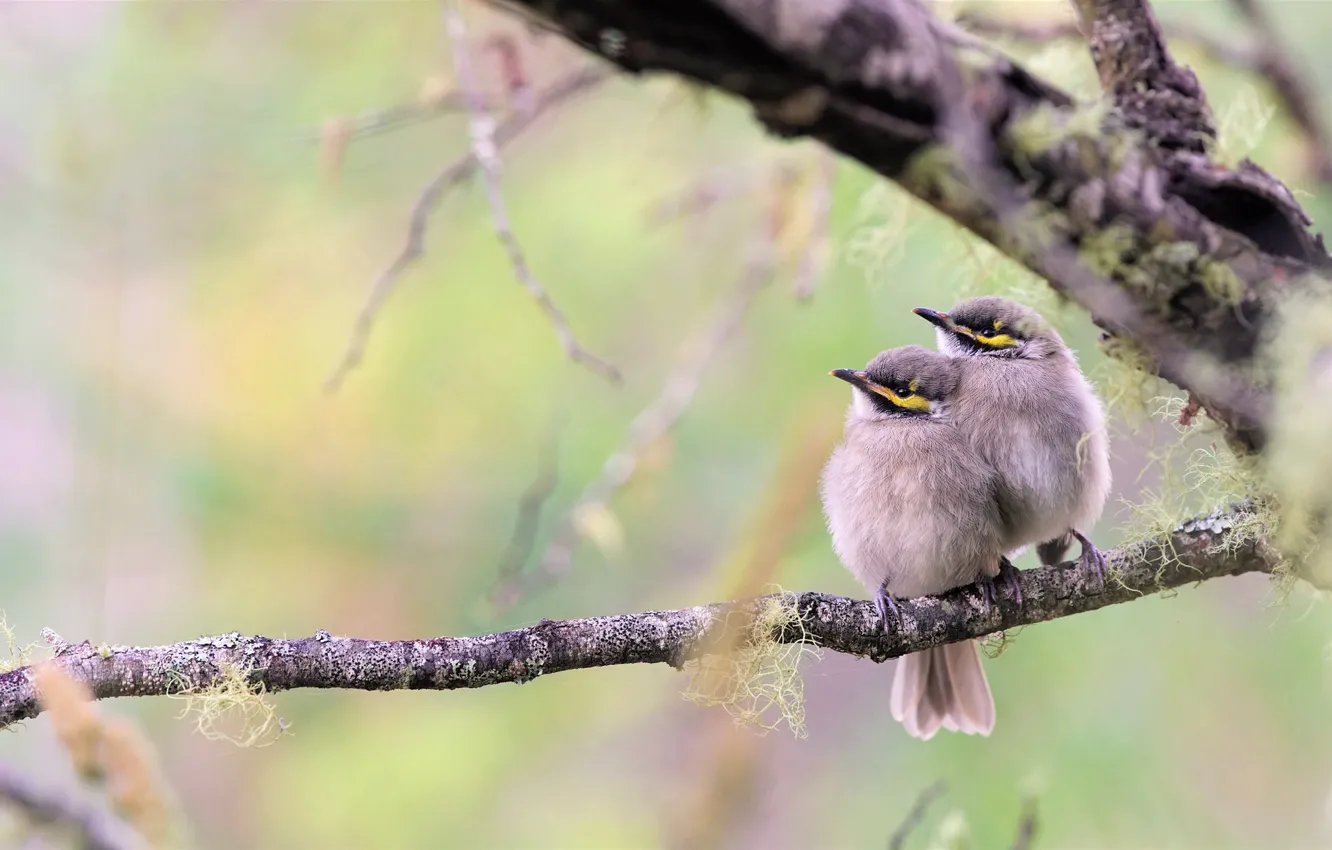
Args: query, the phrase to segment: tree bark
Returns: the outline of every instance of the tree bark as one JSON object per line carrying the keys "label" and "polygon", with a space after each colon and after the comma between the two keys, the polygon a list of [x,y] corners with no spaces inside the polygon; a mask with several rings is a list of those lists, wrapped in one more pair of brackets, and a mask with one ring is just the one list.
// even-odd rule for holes
{"label": "tree bark", "polygon": [[[1162,540],[1140,542],[1109,553],[1110,576],[1105,585],[1072,564],[1021,572],[1021,605],[1005,587],[998,602],[987,608],[976,586],[901,602],[901,619],[885,631],[873,603],[814,592],[792,593],[672,610],[543,622],[531,627],[490,635],[409,640],[371,640],[318,634],[303,639],[278,639],[233,633],[149,648],[56,642],[53,662],[89,687],[95,698],[156,696],[206,690],[234,670],[242,670],[250,683],[274,691],[306,687],[370,690],[475,688],[504,683],[525,683],[543,675],[570,670],[636,663],[666,663],[678,668],[687,661],[736,645],[737,635],[748,635],[756,617],[776,603],[793,605],[799,622],[770,635],[778,643],[804,643],[880,661],[935,646],[1094,610],[1191,583],[1250,572],[1272,572],[1280,562],[1262,539],[1244,534],[1252,506],[1242,504],[1188,521]],[[30,666],[0,675],[0,730],[42,711]]]}

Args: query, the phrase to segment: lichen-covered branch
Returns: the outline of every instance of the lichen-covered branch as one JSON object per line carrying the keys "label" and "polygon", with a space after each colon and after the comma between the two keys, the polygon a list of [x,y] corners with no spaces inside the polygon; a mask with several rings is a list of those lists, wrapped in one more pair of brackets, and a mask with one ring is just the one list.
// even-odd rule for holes
{"label": "lichen-covered branch", "polygon": [[[54,663],[88,687],[95,698],[156,696],[204,690],[241,670],[252,684],[273,691],[300,688],[337,688],[367,690],[425,689],[444,690],[526,682],[548,673],[632,663],[666,663],[677,667],[716,648],[734,645],[734,636],[777,604],[793,605],[799,621],[771,636],[781,643],[807,642],[832,650],[881,661],[931,647],[1127,602],[1166,589],[1224,576],[1275,570],[1279,563],[1264,539],[1246,531],[1254,526],[1248,506],[1240,505],[1186,522],[1165,539],[1137,543],[1110,553],[1111,579],[1104,585],[1071,564],[1022,572],[1020,606],[1007,588],[997,604],[986,610],[977,587],[901,602],[901,621],[885,632],[872,603],[815,592],[791,593],[672,610],[541,622],[533,626],[497,634],[398,641],[335,637],[323,631],[310,638],[279,639],[228,634],[150,648],[56,642]],[[40,713],[32,666],[0,675],[0,729]]]}
{"label": "lichen-covered branch", "polygon": [[[1076,104],[1069,96],[954,26],[943,24],[916,0],[682,0],[669,4],[630,0],[610,4],[586,0],[510,0],[503,4],[534,16],[575,42],[632,72],[668,71],[717,87],[753,104],[758,119],[775,134],[813,137],[892,180],[1029,267],[1086,309],[1098,325],[1135,343],[1162,375],[1188,389],[1241,446],[1259,449],[1265,441],[1266,376],[1250,369],[1277,306],[1298,285],[1326,293],[1326,283],[1312,275],[1332,265],[1320,239],[1309,231],[1310,220],[1286,187],[1252,162],[1231,170],[1214,162],[1191,141],[1205,135],[1204,112],[1159,116],[1145,100],[1137,117]],[[941,102],[963,109],[989,134],[995,168],[1020,183],[1025,216],[1041,225],[1037,238],[1016,239],[969,180],[961,152],[946,128]],[[1046,262],[1060,253],[1078,258],[1080,267],[1110,281],[1135,305],[1145,327],[1163,328],[1169,335],[1145,339],[1091,302],[1108,303],[1098,287],[1086,287],[1064,274],[1073,264]],[[1162,343],[1198,355],[1253,385],[1234,397],[1204,391],[1182,371],[1170,370]],[[1168,59],[1152,23],[1122,34],[1142,58]],[[957,97],[940,97],[959,67],[964,88]],[[1154,78],[1161,86],[1185,85],[1167,73]],[[1066,251],[1031,251],[1034,240]],[[1092,11],[1113,0],[1085,0]]]}
{"label": "lichen-covered branch", "polygon": [[[1259,0],[1233,0],[1232,4],[1250,24],[1248,38],[1241,40],[1226,39],[1184,22],[1176,21],[1163,25],[1168,41],[1177,44],[1183,42],[1195,47],[1211,60],[1233,69],[1243,69],[1265,80],[1305,138],[1310,169],[1320,182],[1332,181],[1332,145],[1329,141],[1321,109],[1310,89],[1307,72],[1300,67],[1280,38]],[[1083,35],[1075,22],[1062,20],[1041,21],[993,16],[977,10],[966,10],[956,22],[970,33],[993,38],[1008,38],[1023,42],[1043,43],[1058,39],[1082,39]]]}
{"label": "lichen-covered branch", "polygon": [[1128,126],[1143,132],[1148,139],[1171,151],[1205,152],[1216,135],[1216,129],[1201,86],[1191,69],[1176,62],[1168,50],[1164,35],[1148,0],[1072,0],[1087,38],[1103,89],[1111,96]]}

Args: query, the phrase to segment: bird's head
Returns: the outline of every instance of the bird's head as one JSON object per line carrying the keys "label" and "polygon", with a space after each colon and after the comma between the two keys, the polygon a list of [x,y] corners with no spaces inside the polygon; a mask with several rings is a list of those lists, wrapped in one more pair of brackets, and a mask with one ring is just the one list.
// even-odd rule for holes
{"label": "bird's head", "polygon": [[836,369],[829,373],[853,385],[853,413],[857,419],[874,420],[895,417],[942,417],[946,412],[947,403],[957,390],[959,382],[959,365],[949,356],[913,345],[884,351],[871,360],[864,370]]}
{"label": "bird's head", "polygon": [[983,296],[963,300],[946,313],[926,308],[916,308],[913,312],[936,326],[940,350],[952,356],[990,356],[1038,359],[1063,349],[1063,342],[1054,330],[1036,311],[1011,300],[995,296]]}

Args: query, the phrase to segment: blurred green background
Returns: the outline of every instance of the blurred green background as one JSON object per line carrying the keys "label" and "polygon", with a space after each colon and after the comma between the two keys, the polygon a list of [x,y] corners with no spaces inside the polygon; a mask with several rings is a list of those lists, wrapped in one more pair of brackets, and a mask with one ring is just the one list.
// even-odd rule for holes
{"label": "blurred green background", "polygon": [[[587,346],[624,370],[620,389],[568,361],[506,262],[478,183],[453,192],[431,222],[423,257],[384,307],[362,366],[335,395],[322,393],[372,281],[401,245],[410,206],[429,177],[467,151],[466,119],[450,115],[350,143],[335,167],[317,139],[327,119],[408,102],[453,72],[435,3],[111,4],[89,2],[0,6],[0,199],[0,609],[25,643],[48,625],[70,640],[152,645],[225,630],[301,637],[317,630],[382,639],[482,633],[553,618],[691,605],[724,597],[772,534],[774,494],[796,494],[769,579],[785,587],[863,595],[831,554],[812,478],[840,428],[847,392],[826,371],[862,363],[881,348],[933,339],[910,306],[944,307],[974,287],[1040,289],[849,161],[835,169],[829,266],[808,302],[792,297],[792,271],[808,245],[793,236],[778,246],[786,263],[706,372],[694,404],[610,506],[623,547],[580,546],[567,578],[497,614],[485,604],[518,510],[559,414],[559,480],[541,527],[544,542],[739,277],[773,210],[763,187],[681,222],[653,224],[652,208],[707,181],[817,163],[816,148],[766,140],[740,105],[663,79],[616,79],[537,124],[503,153],[508,214],[531,263]],[[1279,606],[1266,580],[1250,575],[1028,629],[988,669],[1000,717],[993,737],[910,740],[887,715],[890,668],[831,654],[804,666],[807,737],[732,728],[726,713],[682,700],[686,678],[663,666],[565,673],[522,686],[449,693],[295,692],[274,697],[293,733],[262,749],[204,740],[169,700],[103,702],[102,711],[135,717],[154,743],[199,846],[211,848],[685,847],[710,818],[727,847],[882,847],[921,789],[940,778],[952,786],[914,838],[920,847],[964,826],[980,847],[1008,846],[1025,796],[1039,800],[1039,848],[1259,848],[1332,846],[1332,739],[1327,612],[1299,591]],[[1246,152],[1299,189],[1316,220],[1327,221],[1327,194],[1304,169],[1300,139],[1265,86],[1178,46],[1208,87],[1231,156]],[[1164,474],[1154,454],[1180,437],[1127,407],[1116,408],[1114,498],[1094,537],[1105,547],[1121,539],[1133,503]],[[1323,49],[1332,3],[1270,4],[1325,100],[1332,96],[1332,65]],[[53,784],[75,783],[44,717],[0,738],[0,757]],[[587,60],[552,37],[534,38],[509,21],[479,14],[477,29],[515,32],[538,88]],[[1062,84],[1091,95],[1096,80],[1080,44],[1014,47]],[[1242,37],[1224,2],[1160,2],[1160,14]],[[1091,325],[1071,308],[1055,315],[1090,373],[1107,375]],[[1039,19],[1067,14],[1061,4],[984,4],[983,11]],[[787,202],[807,218],[810,195]]]}

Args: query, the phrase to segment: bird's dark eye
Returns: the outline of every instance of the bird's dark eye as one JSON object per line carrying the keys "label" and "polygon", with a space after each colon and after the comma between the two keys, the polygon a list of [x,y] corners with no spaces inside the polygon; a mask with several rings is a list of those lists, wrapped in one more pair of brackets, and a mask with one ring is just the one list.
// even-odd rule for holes
{"label": "bird's dark eye", "polygon": [[989,338],[995,336],[998,332],[991,328],[984,328],[977,331],[977,335],[981,337]]}

